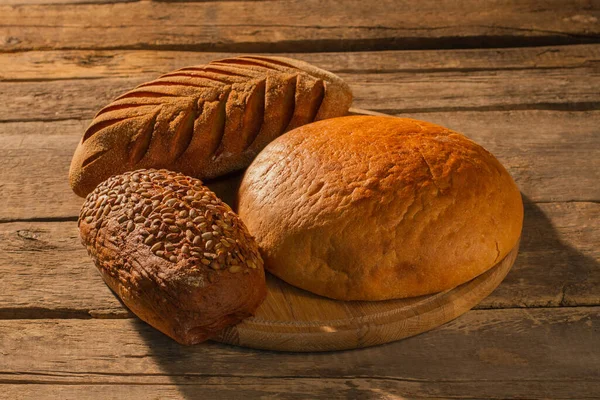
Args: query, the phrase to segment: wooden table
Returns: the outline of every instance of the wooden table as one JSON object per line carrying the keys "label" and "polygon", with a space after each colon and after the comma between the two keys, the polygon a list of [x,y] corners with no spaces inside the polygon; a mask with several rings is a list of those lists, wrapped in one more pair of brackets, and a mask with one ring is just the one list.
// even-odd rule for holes
{"label": "wooden table", "polygon": [[[350,398],[599,398],[600,392],[600,5],[598,1],[493,0],[345,1],[219,1],[178,3],[116,0],[2,0],[0,14],[0,399],[194,398]],[[333,71],[351,83],[357,107],[436,122],[464,133],[489,149],[505,164],[522,190],[526,210],[521,252],[512,271],[498,289],[471,312],[433,331],[399,342],[366,349],[329,353],[293,354],[259,351],[212,343],[183,348],[133,317],[110,293],[79,242],[76,221],[81,201],[68,188],[67,173],[72,152],[95,111],[124,90],[172,69],[240,52],[285,53]]]}

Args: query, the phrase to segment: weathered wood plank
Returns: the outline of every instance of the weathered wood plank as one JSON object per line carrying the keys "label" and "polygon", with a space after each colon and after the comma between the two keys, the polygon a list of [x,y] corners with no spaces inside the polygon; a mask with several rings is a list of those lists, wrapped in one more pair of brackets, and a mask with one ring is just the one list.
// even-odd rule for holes
{"label": "weathered wood plank", "polygon": [[[60,222],[21,222],[0,224],[0,318],[52,318],[66,317],[87,318],[92,317],[121,318],[131,316],[116,299],[102,280],[80,242],[75,221]],[[594,222],[600,220],[600,203],[560,203],[534,204],[526,202],[525,221],[520,253],[515,264],[505,280],[491,295],[480,303],[479,308],[540,307],[591,305],[600,305],[600,249],[596,248],[600,240],[600,226]]]}
{"label": "weathered wood plank", "polygon": [[[67,384],[3,384],[2,389],[7,398],[13,400],[28,400],[33,399],[56,400],[74,399],[79,400],[118,399],[195,399],[228,400],[241,398],[248,399],[295,399],[299,400],[312,399],[391,399],[401,391],[427,392],[422,389],[423,383],[399,382],[395,380],[354,378],[350,379],[328,379],[295,377],[291,378],[229,378],[211,378],[193,379],[201,382],[178,385],[162,384],[129,384],[125,385],[103,384]],[[411,396],[411,399],[426,398]],[[426,399],[432,400],[431,396]]]}
{"label": "weathered wood plank", "polygon": [[[532,381],[526,380],[511,382],[501,381],[481,382],[474,379],[470,381],[439,381],[432,384],[427,381],[414,381],[397,379],[352,377],[346,378],[307,378],[301,377],[279,378],[220,378],[193,378],[194,383],[162,384],[129,384],[125,385],[103,384],[3,384],[2,389],[7,399],[16,400],[42,399],[46,400],[147,399],[204,399],[227,400],[240,398],[242,392],[244,399],[268,399],[272,398],[292,400],[319,399],[374,399],[395,400],[399,399],[414,400],[425,399],[430,400],[454,398],[470,398],[472,392],[481,393],[479,398],[484,398],[571,399],[570,390],[579,382]],[[583,381],[584,389],[592,393],[579,399],[589,399],[598,398],[595,393],[600,390],[597,381]]]}
{"label": "weathered wood plank", "polygon": [[494,0],[483,5],[478,0],[406,1],[383,0],[375,2],[355,0],[341,2],[330,0],[289,0],[274,2],[222,2],[180,3],[175,7],[161,2],[141,2],[114,4],[44,5],[0,6],[0,51],[17,51],[41,49],[178,49],[209,51],[283,52],[377,50],[389,49],[471,47],[502,47],[597,42],[600,36],[599,9],[595,1]]}
{"label": "weathered wood plank", "polygon": [[[473,71],[361,73],[339,73],[347,81],[353,90],[355,107],[390,113],[475,110],[480,111],[522,109],[551,109],[581,111],[600,108],[600,92],[595,88],[600,87],[600,68],[594,66],[570,69]],[[152,79],[154,75],[143,74],[133,78],[85,79],[35,82],[0,82],[0,103],[5,105],[0,111],[0,122],[17,121],[80,119],[92,118],[97,111],[117,96],[145,81]]]}
{"label": "weathered wood plank", "polygon": [[367,74],[358,76],[341,74],[352,86],[358,107],[386,113],[413,113],[443,111],[484,111],[534,109],[581,111],[600,109],[599,92],[593,89],[600,84],[600,75],[595,67],[582,69],[556,70],[501,71],[495,72],[462,72],[395,74]]}
{"label": "weathered wood plank", "polygon": [[[8,123],[0,124],[0,191],[2,195],[2,206],[0,210],[0,220],[59,218],[74,218],[79,215],[79,211],[83,202],[81,198],[75,195],[69,187],[68,174],[71,159],[81,135],[87,125],[87,121],[68,120],[70,121],[22,123]],[[53,206],[48,206],[51,200]]]}
{"label": "weathered wood plank", "polygon": [[73,5],[90,3],[95,4],[99,4],[122,3],[139,1],[141,0],[2,0],[2,5],[14,5],[12,6],[20,5],[18,6],[27,5],[55,5],[59,4],[64,5]]}
{"label": "weathered wood plank", "polygon": [[[374,72],[385,74],[392,72],[405,72],[409,73],[422,72],[498,70],[511,69],[516,70],[533,69],[590,67],[600,62],[600,44],[523,48],[477,49],[462,49],[430,51],[376,51],[333,53],[285,53],[279,55],[300,59],[337,73],[363,73]],[[163,51],[133,50],[104,51],[66,50],[68,51],[34,51],[15,53],[0,53],[0,80],[12,81],[115,77],[129,77],[144,74],[158,75],[184,66],[204,64],[217,59],[239,55],[230,53]]]}
{"label": "weathered wood plank", "polygon": [[274,396],[278,391],[284,399],[287,393],[299,393],[301,398],[317,398],[324,386],[338,391],[342,398],[370,391],[375,395],[428,397],[523,398],[594,398],[600,396],[600,377],[598,367],[600,360],[598,327],[600,310],[591,308],[473,311],[433,331],[398,342],[372,348],[332,353],[297,354],[255,351],[211,343],[188,347],[181,346],[137,320],[22,320],[0,321],[0,380],[4,383],[46,384],[48,393],[64,385],[146,384],[147,395],[157,395],[153,385],[174,385],[183,398],[194,398],[210,385],[216,390],[249,390],[249,396]]}
{"label": "weathered wood plank", "polygon": [[[498,157],[506,166],[523,192],[532,201],[543,201],[600,200],[600,131],[600,111],[580,112],[526,111],[507,111],[503,112],[461,112],[410,114],[401,115],[442,124],[465,134],[484,146]],[[68,183],[68,170],[73,152],[88,121],[68,120],[49,122],[24,122],[0,124],[0,183],[4,203],[0,210],[0,221],[53,218],[75,218],[83,201],[71,192]],[[50,198],[53,206],[47,205]]]}
{"label": "weathered wood plank", "polygon": [[38,318],[43,317],[78,318],[103,317],[118,318],[131,316],[103,282],[101,278],[80,242],[76,222],[0,224],[1,249],[0,273],[2,277],[0,299],[0,318]]}

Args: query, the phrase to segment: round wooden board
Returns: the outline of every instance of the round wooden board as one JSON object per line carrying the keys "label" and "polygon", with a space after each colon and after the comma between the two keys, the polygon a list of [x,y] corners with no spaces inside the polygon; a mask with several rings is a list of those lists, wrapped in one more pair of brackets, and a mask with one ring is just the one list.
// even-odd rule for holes
{"label": "round wooden board", "polygon": [[454,319],[469,310],[490,294],[502,281],[514,263],[518,252],[518,244],[504,259],[485,273],[466,283],[453,289],[437,294],[405,299],[372,302],[364,301],[338,301],[319,296],[292,286],[269,274],[267,278],[268,293],[264,302],[257,311],[255,316],[225,330],[214,340],[235,345],[268,350],[306,352],[311,351],[327,351],[360,348],[391,342],[427,331]]}
{"label": "round wooden board", "polygon": [[[483,274],[464,284],[448,291],[419,297],[386,301],[338,301],[319,296],[295,287],[267,273],[267,297],[254,316],[221,332],[214,340],[221,342],[245,347],[270,350],[303,352],[340,350],[366,347],[391,342],[427,331],[454,319],[469,310],[490,294],[502,281],[514,263],[518,252],[518,243],[504,259]],[[233,205],[242,174],[233,174],[224,179],[206,184],[224,200]],[[386,115],[359,109],[350,109],[350,115]]]}

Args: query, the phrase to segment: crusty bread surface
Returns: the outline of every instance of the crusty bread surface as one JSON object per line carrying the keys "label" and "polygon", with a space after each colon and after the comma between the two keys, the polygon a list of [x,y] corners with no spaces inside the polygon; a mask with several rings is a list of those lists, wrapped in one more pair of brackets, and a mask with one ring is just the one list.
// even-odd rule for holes
{"label": "crusty bread surface", "polygon": [[188,345],[204,341],[228,326],[232,325],[253,314],[266,296],[266,287],[263,264],[256,244],[237,215],[198,180],[165,170],[140,170],[115,176],[102,183],[87,197],[80,214],[79,225],[81,239],[107,284],[137,316],[180,343]]}
{"label": "crusty bread surface", "polygon": [[519,190],[506,170],[492,154],[457,132],[423,121],[390,117],[353,116],[326,120],[300,127],[273,141],[261,152],[246,171],[239,190],[239,214],[258,243],[268,270],[288,283],[327,297],[346,300],[379,300],[417,296],[444,291],[471,280],[503,259],[519,240],[523,218],[523,206]]}
{"label": "crusty bread surface", "polygon": [[215,61],[205,65],[183,68],[166,74],[155,80],[143,84],[119,97],[98,112],[83,136],[73,156],[69,176],[70,184],[76,195],[85,196],[101,182],[113,175],[141,168],[165,168],[203,179],[213,178],[247,167],[257,153],[272,140],[288,130],[318,120],[346,115],[352,101],[352,94],[347,84],[335,75],[301,61],[280,57],[244,56]]}

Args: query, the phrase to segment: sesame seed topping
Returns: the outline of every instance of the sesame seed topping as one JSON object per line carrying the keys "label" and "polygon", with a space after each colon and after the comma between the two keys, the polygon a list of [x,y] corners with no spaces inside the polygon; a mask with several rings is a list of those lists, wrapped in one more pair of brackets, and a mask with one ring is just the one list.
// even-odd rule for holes
{"label": "sesame seed topping", "polygon": [[148,217],[151,212],[153,207],[150,205],[148,205],[143,209],[142,214],[144,217]]}
{"label": "sesame seed topping", "polygon": [[171,242],[177,241],[178,240],[180,236],[178,234],[174,233],[169,233],[171,234],[167,234],[166,239]]}
{"label": "sesame seed topping", "polygon": [[157,242],[151,247],[151,251],[154,252],[158,251],[158,250],[162,249],[163,245],[163,243],[161,242]]}
{"label": "sesame seed topping", "polygon": [[120,235],[126,240],[133,240],[149,247],[153,254],[166,260],[178,264],[176,268],[205,268],[212,271],[213,280],[221,273],[236,273],[242,271],[246,273],[263,266],[256,244],[237,215],[198,180],[176,173],[164,170],[138,170],[109,178],[88,195],[80,214],[79,224],[85,223],[96,229],[106,229],[112,225],[107,224],[112,219],[120,225],[110,229],[122,229],[121,235],[116,231],[109,231],[114,243]]}

